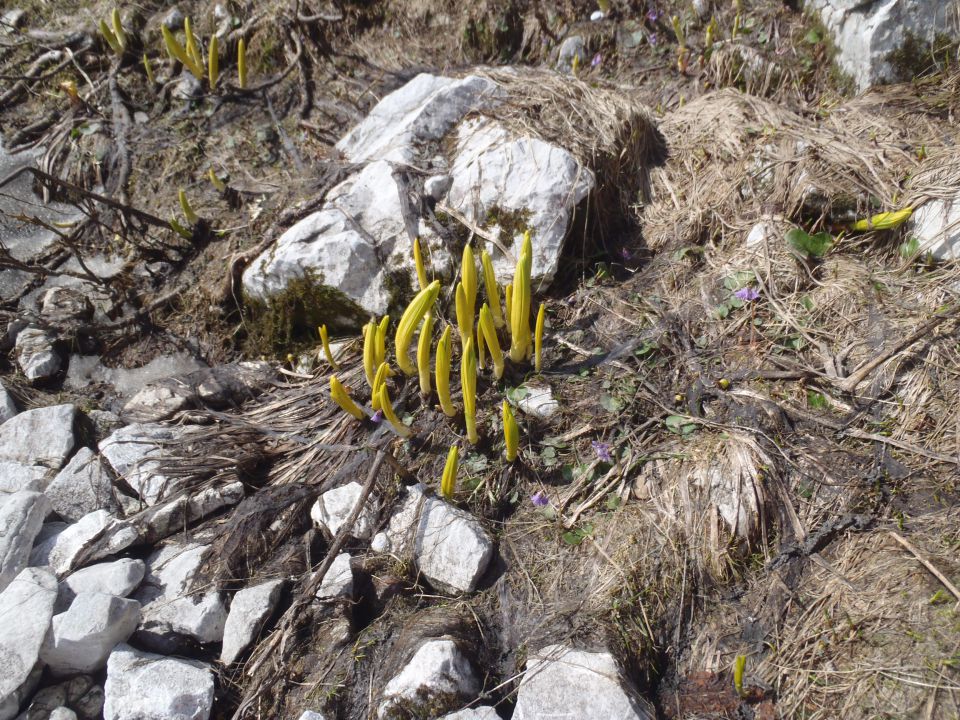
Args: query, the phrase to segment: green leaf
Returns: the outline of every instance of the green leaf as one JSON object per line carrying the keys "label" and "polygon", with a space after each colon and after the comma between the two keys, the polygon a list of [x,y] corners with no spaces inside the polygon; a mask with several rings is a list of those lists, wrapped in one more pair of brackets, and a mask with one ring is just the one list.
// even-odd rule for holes
{"label": "green leaf", "polygon": [[682,435],[688,435],[696,431],[698,424],[691,421],[686,417],[678,415],[670,415],[665,420],[665,426],[672,432]]}
{"label": "green leaf", "polygon": [[832,236],[826,232],[817,233],[812,235],[799,228],[793,228],[786,233],[785,237],[789,244],[799,253],[806,257],[813,257],[818,258],[823,257],[832,246],[834,241]]}
{"label": "green leaf", "polygon": [[645,341],[638,349],[633,352],[636,357],[643,357],[653,352],[659,348],[657,342]]}
{"label": "green leaf", "polygon": [[722,282],[724,287],[731,292],[737,291],[753,281],[755,276],[753,272],[749,271],[738,271],[724,278]]}
{"label": "green leaf", "polygon": [[920,249],[920,242],[916,237],[912,236],[899,246],[899,255],[904,259],[909,259],[917,255]]}
{"label": "green leaf", "polygon": [[562,536],[562,540],[567,544],[571,546],[577,546],[582,543],[586,536],[586,535],[581,529],[577,529],[566,532]]}
{"label": "green leaf", "polygon": [[713,310],[716,317],[720,319],[725,319],[729,314],[730,310],[730,306],[724,302],[723,304],[717,305]]}
{"label": "green leaf", "polygon": [[620,507],[622,501],[620,497],[614,493],[610,493],[607,498],[605,504],[606,508],[611,511],[615,510]]}
{"label": "green leaf", "polygon": [[826,398],[821,394],[812,390],[807,390],[807,403],[810,408],[821,410],[826,409],[828,405]]}
{"label": "green leaf", "polygon": [[603,394],[600,398],[600,404],[602,408],[611,413],[618,413],[622,408],[622,403],[619,399],[607,394]]}
{"label": "green leaf", "polygon": [[523,386],[512,388],[508,388],[505,390],[505,394],[508,400],[512,405],[516,405],[529,394],[529,389]]}
{"label": "green leaf", "polygon": [[811,29],[804,37],[804,41],[810,44],[817,44],[822,41],[822,37],[820,33],[815,29]]}

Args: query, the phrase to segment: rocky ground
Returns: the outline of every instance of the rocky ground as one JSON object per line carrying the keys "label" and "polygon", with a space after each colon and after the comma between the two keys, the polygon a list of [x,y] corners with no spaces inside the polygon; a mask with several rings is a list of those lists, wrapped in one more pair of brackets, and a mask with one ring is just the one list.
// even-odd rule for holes
{"label": "rocky ground", "polygon": [[[0,719],[321,718],[955,718],[960,716],[960,573],[958,324],[960,235],[958,8],[947,2],[844,3],[567,1],[208,2],[120,5],[22,0],[0,14],[0,318],[6,327],[0,398]],[[441,285],[427,320],[406,350],[393,341],[410,298],[435,279]],[[331,399],[333,376],[359,406],[355,418]],[[444,332],[452,336],[449,401],[442,392]],[[460,451],[451,489],[441,486],[450,447]],[[523,350],[543,314],[542,350]],[[510,422],[518,426],[518,457],[507,460]],[[381,359],[393,373],[370,394]],[[529,294],[517,268],[529,257]]]}

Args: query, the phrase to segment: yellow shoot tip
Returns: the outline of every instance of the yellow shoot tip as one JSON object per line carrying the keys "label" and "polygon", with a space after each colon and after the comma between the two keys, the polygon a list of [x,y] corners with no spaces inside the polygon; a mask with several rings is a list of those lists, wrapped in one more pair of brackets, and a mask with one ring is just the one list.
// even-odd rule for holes
{"label": "yellow shoot tip", "polygon": [[110,28],[104,20],[100,20],[99,29],[104,38],[111,49],[116,55],[123,55],[123,48],[115,34]]}
{"label": "yellow shoot tip", "polygon": [[115,7],[112,11],[111,16],[111,21],[114,34],[120,47],[120,52],[117,54],[122,54],[128,44],[127,37],[122,25],[119,9]]}
{"label": "yellow shoot tip", "polygon": [[208,80],[211,90],[216,88],[219,76],[219,59],[218,38],[215,33],[210,39],[208,51]]}
{"label": "yellow shoot tip", "polygon": [[417,368],[411,363],[408,352],[413,335],[425,314],[430,310],[439,295],[440,283],[435,280],[417,294],[405,310],[398,324],[395,336],[395,347],[397,363],[401,370],[408,375],[413,375],[417,373]]}
{"label": "yellow shoot tip", "polygon": [[161,24],[161,30],[167,51],[170,57],[178,61],[192,73],[198,80],[202,80],[204,76],[202,65],[196,63],[183,46],[177,40],[172,33],[165,25]]}
{"label": "yellow shoot tip", "polygon": [[142,60],[146,75],[148,80],[151,84],[155,82],[155,78],[152,70],[152,66],[148,56],[146,53],[143,53]]}
{"label": "yellow shoot tip", "polygon": [[382,384],[379,391],[380,408],[384,416],[396,432],[403,438],[408,438],[412,436],[412,430],[401,422],[395,413],[388,392],[386,384]]}
{"label": "yellow shoot tip", "polygon": [[372,391],[376,391],[376,387],[374,381],[378,365],[376,362],[376,341],[377,325],[371,320],[363,329],[363,364],[365,376],[368,384]]}
{"label": "yellow shoot tip", "polygon": [[519,429],[509,404],[505,399],[502,404],[502,412],[505,447],[506,458],[508,462],[513,462],[517,458],[519,447]]}
{"label": "yellow shoot tip", "polygon": [[481,264],[483,271],[485,288],[489,305],[494,323],[497,328],[503,327],[505,323],[500,304],[500,295],[490,255],[484,249],[481,254]]}
{"label": "yellow shoot tip", "polygon": [[416,237],[414,240],[413,251],[416,271],[420,288],[422,290],[426,289],[429,283],[423,261],[420,242],[420,238]]}
{"label": "yellow shoot tip", "polygon": [[184,217],[190,225],[196,225],[199,221],[199,217],[192,208],[183,189],[178,190],[179,201]]}
{"label": "yellow shoot tip", "polygon": [[208,171],[208,176],[211,183],[215,188],[219,192],[225,192],[226,188],[226,184],[218,177],[212,167]]}
{"label": "yellow shoot tip", "polygon": [[346,412],[356,419],[361,420],[365,417],[363,412],[349,396],[341,383],[335,376],[331,376],[330,381],[331,395],[333,400]]}
{"label": "yellow shoot tip", "polygon": [[480,309],[479,327],[482,332],[487,349],[489,351],[494,368],[494,377],[499,380],[503,376],[504,370],[504,360],[491,310],[489,306],[485,303]]}
{"label": "yellow shoot tip", "polygon": [[437,346],[435,368],[437,393],[441,408],[445,415],[452,417],[456,415],[456,409],[451,400],[449,384],[452,351],[451,326],[447,325],[442,334]]}
{"label": "yellow shoot tip", "polygon": [[241,38],[238,43],[238,55],[237,59],[238,81],[239,86],[241,89],[245,89],[247,85],[246,49],[245,39]]}
{"label": "yellow shoot tip", "polygon": [[386,360],[386,338],[390,320],[389,315],[385,315],[381,320],[377,327],[375,347],[375,364],[378,366]]}
{"label": "yellow shoot tip", "polygon": [[545,304],[541,302],[538,313],[535,328],[534,347],[535,370],[538,374],[541,370],[542,364],[542,346],[545,317]]}
{"label": "yellow shoot tip", "polygon": [[329,339],[327,326],[325,324],[320,326],[318,330],[321,341],[324,354],[327,361],[332,370],[336,370],[340,368],[335,361],[329,344]]}
{"label": "yellow shoot tip", "polygon": [[469,442],[475,445],[479,440],[476,428],[476,395],[477,361],[472,338],[468,336],[461,359],[461,385],[463,398],[465,423]]}
{"label": "yellow shoot tip", "polygon": [[445,464],[441,481],[441,495],[448,500],[452,498],[455,490],[457,471],[458,473],[458,447],[454,444],[450,449]]}
{"label": "yellow shoot tip", "polygon": [[428,312],[425,317],[420,333],[418,341],[417,358],[417,365],[419,377],[419,382],[421,393],[428,396],[431,391],[431,378],[430,363],[432,339],[432,334],[434,322],[432,314]]}

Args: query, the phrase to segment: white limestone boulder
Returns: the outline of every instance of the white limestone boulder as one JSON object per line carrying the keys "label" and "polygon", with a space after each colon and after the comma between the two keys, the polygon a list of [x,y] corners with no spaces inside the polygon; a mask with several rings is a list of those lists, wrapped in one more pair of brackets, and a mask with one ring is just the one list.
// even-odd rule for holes
{"label": "white limestone boulder", "polygon": [[937,199],[929,201],[915,210],[909,222],[910,234],[918,241],[920,254],[930,253],[937,261],[960,260],[960,192],[956,197],[949,199]]}
{"label": "white limestone boulder", "polygon": [[163,497],[168,496],[176,491],[176,483],[165,476],[159,470],[160,462],[167,450],[167,445],[174,444],[181,438],[181,430],[161,425],[135,423],[119,429],[99,443],[100,451],[110,464],[114,471],[126,481],[140,496],[147,505],[154,505]]}
{"label": "white limestone boulder", "polygon": [[33,545],[42,527],[44,519],[50,509],[49,501],[40,493],[28,491],[21,491],[11,495],[0,508],[0,592],[8,587],[28,564]]}
{"label": "white limestone boulder", "polygon": [[501,716],[497,712],[495,708],[490,706],[479,706],[481,707],[469,708],[442,716],[441,720],[501,720]]}
{"label": "white limestone boulder", "polygon": [[225,625],[220,659],[225,666],[235,662],[258,636],[266,622],[274,612],[285,582],[282,578],[239,590],[233,597]]}
{"label": "white limestone boulder", "polygon": [[82,593],[99,593],[120,597],[127,597],[139,586],[145,576],[146,564],[140,559],[123,558],[118,560],[91,565],[75,572],[66,577],[60,584],[55,610],[61,612],[67,609],[75,597]]}
{"label": "white limestone boulder", "polygon": [[134,543],[138,538],[137,532],[125,523],[118,520],[105,510],[98,510],[88,514],[56,535],[37,545],[31,553],[30,562],[32,566],[49,565],[60,578],[73,570],[99,559],[110,556],[125,549]]}
{"label": "white limestone boulder", "polygon": [[[332,489],[321,494],[311,510],[311,517],[317,525],[325,529],[331,536],[336,535],[343,523],[350,515],[363,492],[362,486],[356,482],[351,482],[340,487]],[[352,528],[351,536],[360,539],[367,539],[372,535],[377,518],[376,507],[376,496],[371,493]]]}
{"label": "white limestone boulder", "polygon": [[5,387],[0,384],[0,424],[5,422],[17,414],[18,410],[12,397]]}
{"label": "white limestone boulder", "polygon": [[534,285],[549,284],[556,274],[574,210],[587,196],[596,184],[593,173],[566,150],[537,138],[516,136],[495,121],[485,118],[466,120],[457,131],[457,149],[450,172],[453,182],[446,199],[447,204],[497,237],[500,243],[511,255],[506,255],[493,243],[485,242],[498,278],[512,278],[525,229],[530,229],[533,252],[531,278]]}
{"label": "white limestone boulder", "polygon": [[53,617],[52,626],[41,649],[40,657],[54,675],[60,676],[95,672],[104,667],[111,652],[116,645],[127,640],[135,630],[140,620],[140,604],[136,601],[105,594],[84,592],[77,595],[67,611]]}
{"label": "white limestone boulder", "polygon": [[98,456],[87,447],[82,447],[44,490],[55,512],[66,521],[75,522],[91,512],[103,509],[113,514],[119,510],[119,505],[114,498],[111,479]]}
{"label": "white limestone boulder", "polygon": [[214,679],[210,667],[203,663],[142,652],[122,643],[110,655],[107,667],[107,677],[105,689],[104,720],[207,720],[211,713],[214,696]]}
{"label": "white limestone boulder", "polygon": [[920,43],[913,51],[923,57],[922,44],[933,42],[937,35],[956,36],[956,27],[951,18],[950,4],[941,0],[817,0],[811,0],[808,6],[819,12],[823,24],[831,36],[838,51],[837,60],[839,67],[853,78],[858,91],[862,91],[871,86],[888,82],[912,79],[897,76],[895,67],[890,62],[891,53],[898,52],[907,42]]}
{"label": "white limestone boulder", "polygon": [[349,553],[341,553],[333,561],[316,593],[316,597],[321,600],[330,600],[340,598],[351,598],[353,594],[354,578],[351,562],[352,558]]}
{"label": "white limestone boulder", "polygon": [[0,425],[0,461],[9,461],[58,469],[62,466],[75,446],[74,425],[76,414],[76,407],[70,403],[24,411]]}
{"label": "white limestone boulder", "polygon": [[385,97],[372,109],[367,117],[335,145],[349,162],[359,163],[374,160],[389,160],[413,165],[425,143],[439,141],[462,119],[471,111],[492,105],[503,95],[502,90],[492,81],[487,78],[471,75],[458,79],[432,75],[423,73]]}
{"label": "white limestone boulder", "polygon": [[387,530],[376,535],[370,545],[375,552],[388,553],[404,558],[411,556],[421,575],[437,589],[455,594],[474,591],[486,570],[494,553],[493,540],[480,523],[470,514],[438,498],[426,494],[423,485],[411,486],[399,509],[391,519]]}
{"label": "white limestone boulder", "polygon": [[471,698],[480,692],[481,684],[471,663],[451,638],[441,638],[427,641],[417,650],[403,669],[387,683],[383,690],[382,699],[377,712],[379,718],[387,717],[392,707],[403,701],[428,705],[431,698],[442,696],[448,702],[453,698]]}
{"label": "white limestone boulder", "polygon": [[147,573],[141,587],[133,597],[142,604],[140,628],[137,637],[160,649],[174,648],[184,637],[204,644],[218,642],[223,639],[227,613],[221,594],[217,589],[206,587],[192,588],[193,580],[210,546],[204,545],[171,543],[155,551],[147,560]]}
{"label": "white limestone boulder", "polygon": [[606,652],[588,652],[552,644],[530,655],[520,684],[513,720],[544,720],[560,717],[593,718],[616,718],[620,720],[654,720],[656,714],[652,706],[631,688],[613,656]]}
{"label": "white limestone boulder", "polygon": [[25,568],[0,594],[0,618],[4,618],[4,622],[0,622],[0,669],[0,708],[26,682],[38,660],[41,646],[50,626],[57,592],[57,580],[47,568]]}
{"label": "white limestone boulder", "polygon": [[54,471],[37,465],[26,465],[18,462],[0,461],[0,497],[7,495],[26,490],[43,492],[49,484]]}

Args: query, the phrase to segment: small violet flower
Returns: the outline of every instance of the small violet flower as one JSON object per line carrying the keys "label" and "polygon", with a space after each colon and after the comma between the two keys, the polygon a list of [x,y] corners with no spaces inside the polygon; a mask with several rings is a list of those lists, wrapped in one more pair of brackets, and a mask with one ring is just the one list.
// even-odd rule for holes
{"label": "small violet flower", "polygon": [[371,417],[371,421],[376,424],[378,424],[383,420],[384,414],[382,410],[377,410]]}
{"label": "small violet flower", "polygon": [[660,16],[660,12],[654,7],[650,7],[646,14],[646,18],[651,24],[656,22]]}
{"label": "small violet flower", "polygon": [[602,61],[602,57],[601,53],[596,53],[591,62],[591,68],[596,68],[600,65]]}
{"label": "small violet flower", "polygon": [[656,46],[658,42],[657,33],[651,33],[648,37],[648,41],[651,46]]}
{"label": "small violet flower", "polygon": [[610,453],[611,444],[598,441],[592,441],[591,445],[600,460],[604,462],[612,462],[612,457]]}
{"label": "small violet flower", "polygon": [[548,505],[549,501],[546,496],[543,492],[538,492],[531,497],[531,501],[535,507],[544,507]]}
{"label": "small violet flower", "polygon": [[744,302],[751,302],[758,299],[760,296],[758,292],[753,288],[749,287],[745,287],[735,292],[734,296],[738,299]]}

